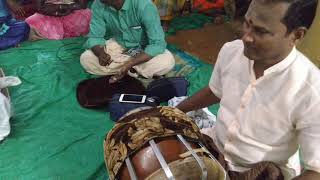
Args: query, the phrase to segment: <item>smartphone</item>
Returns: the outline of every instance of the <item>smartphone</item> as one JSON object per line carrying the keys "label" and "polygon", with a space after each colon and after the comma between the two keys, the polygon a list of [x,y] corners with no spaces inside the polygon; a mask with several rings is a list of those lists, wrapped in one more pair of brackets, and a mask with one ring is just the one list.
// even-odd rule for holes
{"label": "smartphone", "polygon": [[121,94],[119,100],[119,102],[134,103],[145,103],[146,97],[146,95],[130,94]]}

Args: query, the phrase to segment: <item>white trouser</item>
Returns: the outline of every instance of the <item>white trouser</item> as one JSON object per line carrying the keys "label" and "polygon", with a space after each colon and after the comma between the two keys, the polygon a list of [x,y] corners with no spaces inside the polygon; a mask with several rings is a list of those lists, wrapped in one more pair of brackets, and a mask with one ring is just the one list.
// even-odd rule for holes
{"label": "white trouser", "polygon": [[[97,75],[110,75],[117,74],[124,63],[131,59],[130,55],[121,54],[126,50],[122,46],[117,43],[114,39],[106,40],[105,52],[111,56],[112,61],[110,65],[106,66],[101,66],[99,63],[98,57],[94,55],[94,54],[91,50],[87,50],[82,54],[80,58],[80,62],[84,69],[89,73]],[[138,73],[146,78],[151,78],[155,75],[160,76],[165,74],[169,72],[173,68],[175,64],[175,60],[172,54],[166,49],[165,52],[154,57],[150,60],[144,63],[137,65],[133,67]]]}

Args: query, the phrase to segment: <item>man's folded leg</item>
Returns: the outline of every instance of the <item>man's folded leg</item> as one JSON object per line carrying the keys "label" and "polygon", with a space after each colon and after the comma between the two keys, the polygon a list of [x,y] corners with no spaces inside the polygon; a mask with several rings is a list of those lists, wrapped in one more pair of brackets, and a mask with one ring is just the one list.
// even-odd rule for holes
{"label": "man's folded leg", "polygon": [[139,74],[146,78],[151,78],[155,76],[161,76],[166,74],[173,69],[174,65],[175,65],[175,61],[174,57],[170,51],[166,50],[165,51],[165,52],[156,56],[150,60],[144,63],[133,67],[138,73]]}
{"label": "man's folded leg", "polygon": [[86,50],[80,57],[80,63],[85,70],[87,72],[91,74],[98,75],[108,75],[115,74],[114,72],[110,71],[110,69],[105,66],[101,66],[99,63],[99,60],[97,56],[90,50]]}
{"label": "man's folded leg", "polygon": [[112,62],[107,66],[102,66],[99,64],[99,60],[97,56],[90,50],[86,50],[80,57],[80,62],[82,66],[88,73],[96,75],[113,75],[118,73],[121,68],[121,67],[126,61],[130,60],[130,57],[122,54],[123,49],[115,40],[111,39],[106,41],[105,51],[111,56]]}
{"label": "man's folded leg", "polygon": [[[117,74],[124,63],[131,59],[131,57],[122,53],[124,50],[115,40],[111,39],[106,42],[106,46],[105,51],[111,56],[112,62],[109,66],[102,66],[99,64],[99,60],[97,56],[90,50],[86,50],[80,57],[80,62],[83,67],[88,73],[98,75],[110,75]],[[133,67],[139,74],[146,78],[151,78],[154,76],[161,76],[167,74],[171,70],[172,70],[175,64],[175,60],[173,56],[169,50],[165,50],[165,52],[154,57],[149,61],[139,65]]]}

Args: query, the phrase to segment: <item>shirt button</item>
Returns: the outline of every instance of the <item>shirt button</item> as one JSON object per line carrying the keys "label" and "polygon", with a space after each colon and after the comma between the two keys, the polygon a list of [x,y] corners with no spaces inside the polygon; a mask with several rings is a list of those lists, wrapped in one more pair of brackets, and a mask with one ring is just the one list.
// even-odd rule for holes
{"label": "shirt button", "polygon": [[244,109],[246,107],[244,106],[246,105],[242,104],[241,103],[240,108]]}

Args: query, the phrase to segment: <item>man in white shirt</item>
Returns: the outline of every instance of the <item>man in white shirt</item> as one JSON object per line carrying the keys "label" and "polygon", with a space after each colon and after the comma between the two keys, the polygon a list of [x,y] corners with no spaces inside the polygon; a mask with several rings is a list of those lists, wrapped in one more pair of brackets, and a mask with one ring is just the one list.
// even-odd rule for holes
{"label": "man in white shirt", "polygon": [[[214,141],[219,150],[224,156],[230,170],[236,172],[243,172],[253,168],[254,164],[261,162],[272,162],[280,168],[285,179],[320,179],[320,71],[301,53],[294,46],[302,39],[311,25],[314,18],[318,0],[253,0],[246,14],[243,27],[244,33],[242,39],[227,43],[221,49],[208,86],[177,106],[181,110],[185,112],[202,108],[220,102],[220,106],[217,123],[213,129],[205,129],[203,132],[209,135]],[[288,160],[299,148],[305,171],[300,176],[288,165]]]}

